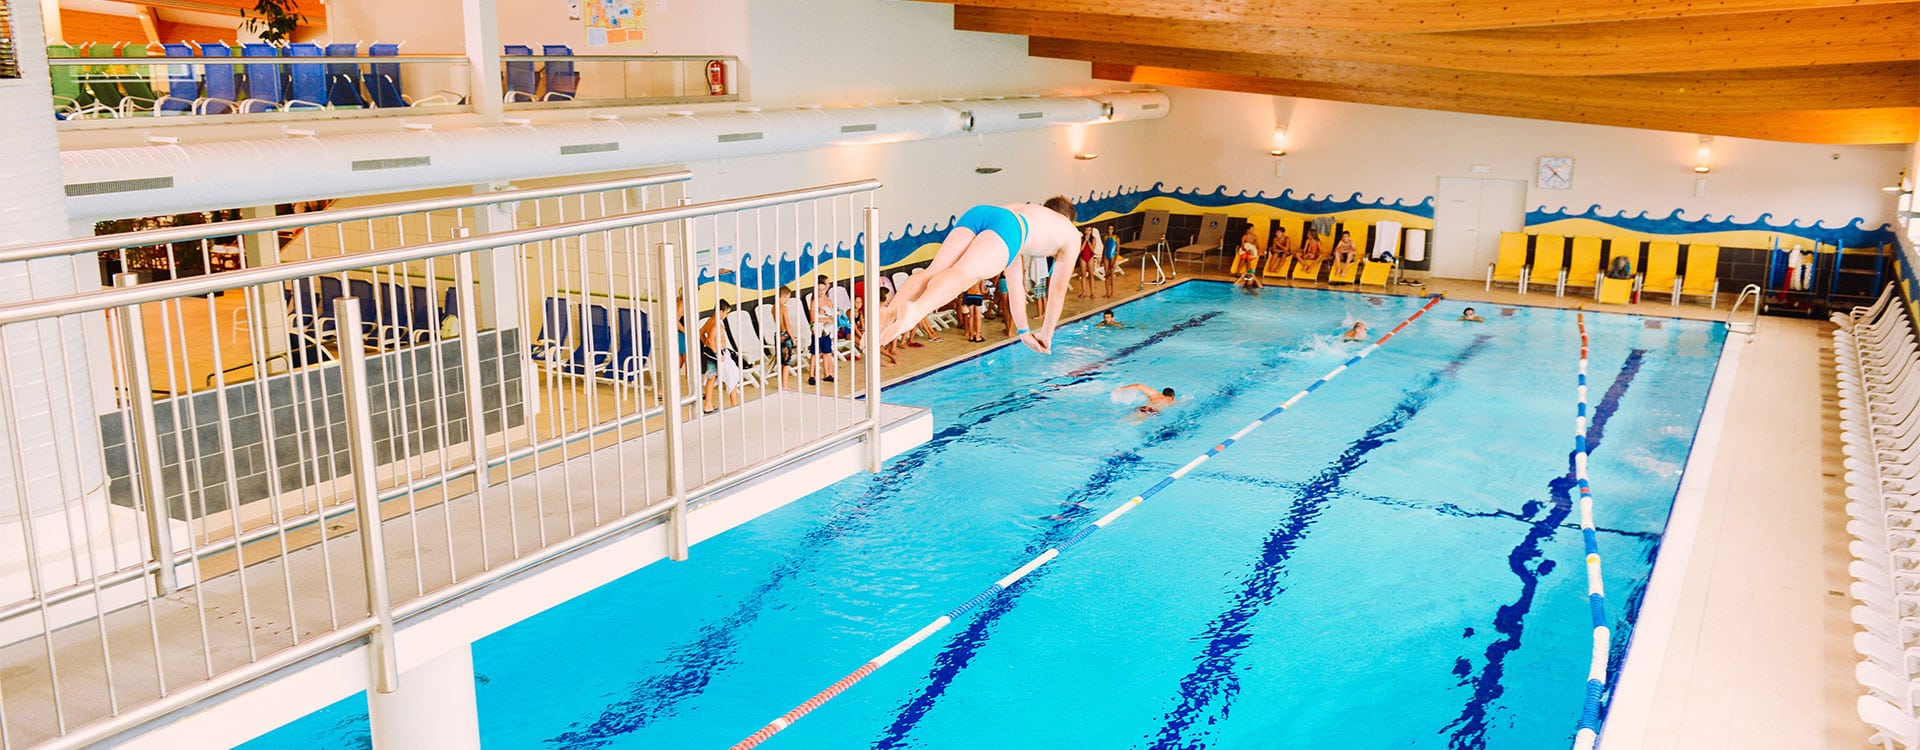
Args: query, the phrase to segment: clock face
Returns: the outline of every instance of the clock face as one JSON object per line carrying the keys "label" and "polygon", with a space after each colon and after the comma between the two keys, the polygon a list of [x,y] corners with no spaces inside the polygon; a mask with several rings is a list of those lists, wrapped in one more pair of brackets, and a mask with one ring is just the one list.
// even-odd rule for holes
{"label": "clock face", "polygon": [[1540,157],[1536,184],[1541,189],[1570,189],[1573,166],[1573,159],[1569,157]]}

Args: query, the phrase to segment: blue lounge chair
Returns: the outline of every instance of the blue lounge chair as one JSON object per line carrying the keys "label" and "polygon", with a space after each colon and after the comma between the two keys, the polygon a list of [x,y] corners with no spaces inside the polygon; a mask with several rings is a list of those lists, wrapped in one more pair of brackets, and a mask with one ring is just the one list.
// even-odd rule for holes
{"label": "blue lounge chair", "polygon": [[[218,64],[210,63],[203,66],[204,89],[201,97],[195,100],[194,113],[204,115],[232,114],[239,111],[240,96],[235,67],[230,64]],[[201,58],[232,58],[232,48],[224,43],[216,42],[208,45],[198,45]]]}
{"label": "blue lounge chair", "polygon": [[623,381],[647,383],[653,380],[651,367],[652,351],[652,340],[647,312],[622,307],[616,310],[617,337],[615,351],[615,377]]}
{"label": "blue lounge chair", "polygon": [[367,106],[367,100],[363,97],[361,67],[357,60],[359,56],[358,43],[331,43],[324,49],[328,58],[351,58],[350,62],[334,62],[326,65],[326,84],[329,100],[335,107],[358,108]]}
{"label": "blue lounge chair", "polygon": [[[532,61],[516,62],[509,59],[503,61],[503,66],[506,86],[505,101],[509,103],[537,101],[538,77],[535,65]],[[504,45],[504,56],[532,56],[532,50],[529,45]]]}
{"label": "blue lounge chair", "polygon": [[[194,109],[194,104],[200,95],[200,82],[194,71],[194,66],[189,63],[176,63],[167,65],[168,83],[168,92],[158,98],[155,115],[162,116],[191,114]],[[193,58],[196,54],[190,45],[183,43],[162,44],[164,55],[169,58]]]}
{"label": "blue lounge chair", "polygon": [[614,351],[613,333],[609,313],[605,306],[591,304],[582,304],[575,307],[580,313],[581,345],[574,348],[572,355],[562,366],[563,371],[569,374],[596,377],[608,376],[612,370]]}
{"label": "blue lounge chair", "polygon": [[533,359],[551,362],[565,355],[569,344],[571,330],[568,301],[563,298],[557,297],[548,297],[543,301],[542,308],[543,317],[541,331],[533,346],[531,355]]}
{"label": "blue lounge chair", "polygon": [[[317,63],[288,65],[285,77],[288,83],[288,98],[283,108],[288,110],[299,109],[320,109],[329,107],[330,98],[325,67]],[[322,49],[315,43],[296,43],[288,46],[286,50],[287,57],[305,59],[322,57]]]}
{"label": "blue lounge chair", "polygon": [[[580,77],[572,60],[561,61],[551,60],[544,65],[546,91],[542,96],[542,101],[570,101],[576,98]],[[567,45],[543,45],[543,57],[573,56],[573,51]]]}
{"label": "blue lounge chair", "polygon": [[[280,65],[260,64],[246,64],[244,68],[247,84],[247,97],[239,102],[238,111],[242,113],[255,113],[280,111],[285,100],[284,92],[283,69]],[[243,56],[249,58],[280,58],[280,48],[268,43],[248,43],[243,46]]]}
{"label": "blue lounge chair", "polygon": [[416,341],[430,340],[439,329],[439,321],[441,316],[437,315],[431,288],[413,285],[409,290],[408,300],[410,312],[409,325]]}

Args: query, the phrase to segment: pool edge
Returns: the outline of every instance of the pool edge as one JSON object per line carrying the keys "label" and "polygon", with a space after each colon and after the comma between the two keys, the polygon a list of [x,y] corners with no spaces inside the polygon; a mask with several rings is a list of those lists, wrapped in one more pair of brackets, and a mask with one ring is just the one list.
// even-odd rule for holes
{"label": "pool edge", "polygon": [[1735,342],[1730,332],[1725,341],[1662,537],[1661,544],[1638,611],[1599,736],[1600,750],[1621,750],[1643,747],[1655,703],[1655,695],[1677,618],[1684,583],[1701,524],[1712,468],[1720,449],[1743,349],[1751,343],[1751,339]]}

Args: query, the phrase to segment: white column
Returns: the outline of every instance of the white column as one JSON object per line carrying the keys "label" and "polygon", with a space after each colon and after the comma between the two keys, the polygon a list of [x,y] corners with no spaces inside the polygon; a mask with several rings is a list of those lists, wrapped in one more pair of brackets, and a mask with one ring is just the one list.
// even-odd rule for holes
{"label": "white column", "polygon": [[[261,338],[267,363],[264,374],[280,374],[290,370],[287,360],[273,359],[274,355],[285,354],[289,351],[288,312],[283,287],[277,283],[254,288],[251,292],[248,316],[250,328],[249,335]],[[280,239],[277,230],[240,236],[245,268],[256,268],[280,264]],[[243,208],[241,213],[243,220],[275,216],[272,205]],[[252,347],[247,345],[234,351],[231,361],[236,363],[252,356]]]}
{"label": "white column", "polygon": [[470,644],[460,646],[429,661],[402,672],[395,692],[382,694],[376,690],[367,691],[373,750],[412,750],[418,748],[433,748],[437,750],[479,750],[480,745],[472,654]]}
{"label": "white column", "polygon": [[487,116],[497,122],[502,112],[504,91],[501,75],[501,48],[496,0],[462,0],[465,48],[471,77],[470,100],[474,113]]}
{"label": "white column", "polygon": [[[94,395],[82,316],[11,327],[0,333],[0,360],[4,360],[4,385],[11,408],[0,414],[0,598],[11,599],[16,586],[27,582],[23,545],[30,540],[38,557],[38,583],[43,590],[70,582],[77,571],[69,551],[105,534],[105,500]],[[13,4],[15,42],[23,77],[0,81],[0,129],[6,144],[0,151],[0,247],[66,239],[69,229],[39,2]],[[71,294],[98,285],[96,266],[84,277],[77,271],[87,265],[65,257],[0,265],[0,304]]]}

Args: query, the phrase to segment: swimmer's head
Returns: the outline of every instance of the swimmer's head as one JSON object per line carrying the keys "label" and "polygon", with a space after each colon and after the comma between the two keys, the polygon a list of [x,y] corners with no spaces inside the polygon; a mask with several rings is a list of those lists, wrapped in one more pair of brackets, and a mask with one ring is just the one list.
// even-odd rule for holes
{"label": "swimmer's head", "polygon": [[1048,199],[1043,203],[1044,207],[1056,211],[1071,221],[1075,220],[1076,212],[1074,204],[1067,197],[1057,195]]}
{"label": "swimmer's head", "polygon": [[1167,387],[1162,389],[1161,393],[1164,396],[1171,398],[1175,397],[1175,391],[1172,387]]}
{"label": "swimmer's head", "polygon": [[1466,307],[1463,312],[1462,315],[1466,317],[1470,317],[1475,315],[1475,308],[1471,307]]}
{"label": "swimmer's head", "polygon": [[1102,319],[1105,321],[1109,321],[1114,320],[1114,314],[1111,310],[1107,310],[1102,312]]}

